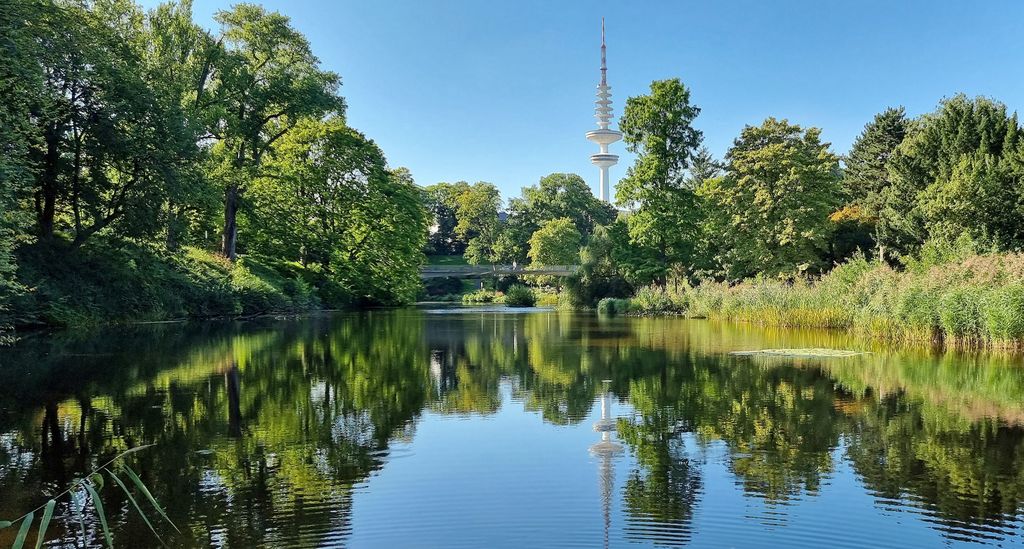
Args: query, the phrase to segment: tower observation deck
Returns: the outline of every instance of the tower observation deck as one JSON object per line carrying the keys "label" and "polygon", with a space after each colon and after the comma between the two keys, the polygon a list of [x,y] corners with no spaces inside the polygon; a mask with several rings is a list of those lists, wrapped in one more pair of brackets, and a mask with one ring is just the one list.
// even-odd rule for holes
{"label": "tower observation deck", "polygon": [[620,140],[622,136],[621,132],[610,129],[612,116],[611,99],[611,89],[607,83],[606,49],[604,20],[602,17],[601,44],[601,75],[600,82],[597,88],[597,99],[595,103],[595,118],[597,122],[597,129],[586,132],[586,138],[599,145],[599,152],[590,156],[592,164],[598,166],[600,170],[599,197],[606,202],[611,202],[611,197],[609,175],[609,168],[617,164],[619,156],[609,152],[609,145]]}

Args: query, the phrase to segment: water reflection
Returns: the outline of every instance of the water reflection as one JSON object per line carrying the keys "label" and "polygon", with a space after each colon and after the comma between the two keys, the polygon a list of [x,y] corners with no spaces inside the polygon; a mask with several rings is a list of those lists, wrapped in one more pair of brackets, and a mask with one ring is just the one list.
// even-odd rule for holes
{"label": "water reflection", "polygon": [[[587,488],[561,472],[575,470],[587,456],[596,466],[601,512],[598,522],[565,523],[536,544],[557,545],[574,540],[572,529],[593,529],[599,540],[681,545],[693,540],[728,544],[744,531],[766,540],[801,533],[807,546],[821,541],[802,525],[810,518],[845,520],[817,502],[838,491],[851,501],[869,498],[857,528],[861,537],[896,523],[894,512],[913,524],[895,530],[901,544],[962,541],[1020,543],[1024,482],[1024,374],[1015,357],[876,351],[863,357],[827,360],[732,357],[727,351],[775,347],[864,346],[831,333],[782,331],[677,319],[609,319],[561,313],[505,314],[490,312],[379,311],[300,320],[156,326],[34,338],[0,355],[0,517],[14,517],[67,487],[72,479],[129,446],[154,443],[158,448],[138,454],[136,468],[177,523],[189,525],[185,536],[172,537],[177,545],[236,547],[342,545],[371,519],[412,526],[418,516],[359,517],[355,513],[364,497],[424,498],[423,506],[444,504],[444,493],[380,493],[372,479],[388,473],[397,443],[416,456],[420,429],[453,419],[473,424],[478,437],[458,441],[467,456],[488,445],[500,414],[535,414],[545,426],[571,433],[592,427],[587,418],[601,413],[594,427],[600,437],[583,456],[543,464],[561,478],[549,497]],[[133,514],[117,515],[116,542],[122,546],[151,546],[151,535]],[[514,477],[529,464],[511,454],[489,473]],[[718,502],[732,491],[761,511],[723,511]],[[79,529],[63,503],[51,533],[66,533]],[[122,510],[127,502],[108,490],[106,508]],[[91,544],[99,543],[95,524],[85,524]],[[0,531],[0,544],[10,544],[13,531]],[[543,455],[552,449],[538,445],[528,451]],[[451,517],[453,531],[470,527]],[[450,465],[452,482],[465,471]],[[508,523],[532,516],[525,508]]]}

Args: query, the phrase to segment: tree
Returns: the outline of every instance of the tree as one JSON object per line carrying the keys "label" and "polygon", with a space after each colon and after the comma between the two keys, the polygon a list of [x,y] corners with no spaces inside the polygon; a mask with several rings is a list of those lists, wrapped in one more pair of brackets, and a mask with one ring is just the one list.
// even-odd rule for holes
{"label": "tree", "polygon": [[465,255],[468,262],[472,264],[493,263],[496,259],[495,247],[500,237],[501,225],[498,212],[501,202],[499,191],[492,183],[476,182],[457,197],[457,216],[456,234],[467,243]]}
{"label": "tree", "polygon": [[677,79],[652,82],[650,95],[628,98],[620,125],[628,150],[639,155],[617,187],[617,203],[632,210],[628,217],[629,236],[632,243],[655,251],[660,260],[660,267],[652,274],[654,279],[663,285],[671,265],[692,263],[699,213],[696,195],[687,183],[686,173],[701,141],[703,135],[691,125],[701,109],[690,104],[690,91]]}
{"label": "tree", "polygon": [[723,163],[715,159],[711,152],[706,147],[701,146],[691,161],[689,172],[689,178],[686,184],[692,189],[697,189],[706,181],[720,176],[725,168]]}
{"label": "tree", "polygon": [[467,244],[465,240],[460,239],[456,232],[458,201],[458,196],[469,189],[470,185],[466,182],[461,181],[454,183],[441,182],[424,188],[426,206],[432,217],[433,223],[432,231],[429,237],[428,244],[432,253],[444,255],[461,255],[465,250]]}
{"label": "tree", "polygon": [[[888,190],[894,184],[889,171],[889,161],[894,152],[906,136],[910,122],[907,118],[903,107],[889,108],[875,116],[854,142],[845,164],[843,186],[851,206],[850,213],[856,212],[858,217],[871,225],[874,241],[878,247],[879,257],[884,258],[885,247],[900,240],[897,225],[891,215],[899,209],[886,201],[896,196]],[[843,219],[851,219],[856,216],[846,215]]]}
{"label": "tree", "polygon": [[392,303],[411,298],[418,286],[418,268],[422,261],[421,249],[426,237],[426,213],[420,201],[419,191],[406,170],[389,171],[383,154],[374,142],[349,127],[338,116],[326,120],[303,119],[279,142],[275,154],[264,163],[263,176],[251,182],[249,197],[255,222],[244,220],[253,251],[279,258],[316,264],[355,296],[370,302]]}
{"label": "tree", "polygon": [[305,37],[292,28],[287,17],[252,4],[237,4],[229,11],[219,11],[215,17],[222,27],[222,37],[226,50],[219,71],[217,100],[221,119],[210,134],[219,141],[213,150],[216,166],[213,173],[225,186],[224,213],[221,252],[230,259],[234,259],[237,251],[237,218],[248,181],[259,177],[263,158],[281,138],[305,117],[321,117],[327,114],[344,115],[345,103],[337,94],[340,81],[338,75],[319,69],[319,61],[312,53]]}
{"label": "tree", "polygon": [[986,98],[970,99],[961,94],[943,101],[936,112],[925,115],[914,122],[909,133],[890,159],[889,170],[894,183],[888,190],[886,206],[882,213],[901,233],[895,247],[902,253],[916,251],[923,241],[932,236],[949,236],[960,231],[969,231],[1000,247],[1009,248],[1020,242],[1021,225],[1010,211],[1014,209],[1020,196],[1018,151],[1020,130],[1016,115],[1008,115],[1005,105]]}
{"label": "tree", "polygon": [[820,142],[820,129],[803,127],[769,117],[761,126],[746,126],[727,154],[728,169],[724,177],[707,181],[701,192],[709,201],[708,210],[714,213],[712,230],[723,242],[717,261],[725,276],[736,279],[760,273],[775,276],[822,268],[821,260],[828,242],[830,227],[828,217],[838,207],[840,178],[837,157],[829,149],[829,144]]}
{"label": "tree", "polygon": [[123,236],[148,236],[155,231],[159,209],[167,194],[166,181],[177,177],[183,156],[187,160],[196,143],[187,132],[182,113],[152,83],[153,71],[145,56],[147,37],[140,8],[124,0],[103,0],[87,6],[63,1],[40,11],[32,26],[33,60],[40,77],[39,86],[28,93],[29,109],[38,135],[28,155],[35,177],[34,199],[39,237],[49,242],[59,232],[68,234],[76,248],[95,234],[115,225]]}
{"label": "tree", "polygon": [[546,222],[530,237],[530,244],[529,257],[535,265],[567,265],[576,264],[579,260],[579,253],[582,237],[572,220],[568,218],[558,218]]}

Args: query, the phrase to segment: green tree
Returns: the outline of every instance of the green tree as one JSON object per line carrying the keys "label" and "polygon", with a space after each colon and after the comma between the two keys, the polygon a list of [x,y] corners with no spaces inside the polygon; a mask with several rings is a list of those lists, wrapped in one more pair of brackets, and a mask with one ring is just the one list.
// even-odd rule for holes
{"label": "green tree", "polygon": [[727,154],[728,169],[724,177],[706,182],[701,192],[709,201],[708,210],[714,213],[711,232],[723,241],[717,261],[725,276],[736,279],[760,273],[775,276],[822,268],[821,260],[830,236],[829,216],[840,203],[838,157],[829,150],[829,144],[820,142],[820,130],[814,128],[805,129],[782,120],[768,117],[761,126],[746,126]]}
{"label": "green tree", "polygon": [[424,189],[426,206],[432,217],[433,223],[432,231],[429,237],[428,245],[432,253],[444,255],[459,255],[465,252],[466,242],[460,238],[456,232],[458,203],[458,196],[469,189],[470,185],[466,182],[460,181],[455,183],[449,183],[443,182],[428,186]]}
{"label": "green tree", "polygon": [[650,94],[628,98],[620,125],[628,150],[637,154],[637,160],[617,186],[617,203],[631,210],[628,217],[629,236],[632,244],[653,250],[660,260],[660,267],[652,273],[653,280],[663,284],[672,265],[692,263],[699,210],[694,190],[687,184],[686,173],[701,141],[703,135],[691,125],[701,110],[690,103],[690,92],[679,79],[652,82]]}
{"label": "green tree", "polygon": [[287,17],[252,4],[238,4],[228,11],[219,11],[215,17],[222,27],[222,39],[226,50],[217,73],[219,93],[216,97],[220,120],[210,133],[218,141],[213,150],[215,165],[212,176],[225,184],[224,213],[221,252],[230,259],[235,259],[237,251],[238,214],[249,181],[259,177],[262,161],[277,141],[289,132],[303,117],[321,117],[327,114],[344,115],[345,103],[337,94],[340,81],[336,74],[321,70],[306,38],[292,27]]}
{"label": "green tree", "polygon": [[1019,162],[1020,130],[1016,114],[1008,115],[1006,105],[984,97],[970,98],[962,94],[943,100],[937,111],[917,119],[891,159],[889,168],[893,179],[891,208],[883,213],[902,229],[903,239],[897,242],[899,252],[914,252],[928,237],[949,238],[964,233],[1004,249],[1019,246],[1024,228],[1012,211],[1019,202]]}
{"label": "green tree", "polygon": [[893,185],[888,166],[890,157],[906,136],[910,122],[907,118],[903,107],[890,108],[875,116],[854,142],[849,155],[845,162],[843,185],[851,206],[858,207],[862,219],[869,224],[881,259],[885,256],[884,250],[890,243],[899,241],[898,226],[892,223],[891,213],[895,211],[886,201],[896,197],[888,189]]}
{"label": "green tree", "polygon": [[58,232],[68,235],[76,248],[100,231],[116,226],[122,236],[150,236],[158,226],[158,212],[168,193],[166,182],[179,175],[182,158],[189,159],[196,143],[188,133],[183,115],[153,83],[153,70],[144,53],[148,40],[140,8],[125,0],[105,0],[86,5],[70,2],[50,3],[32,23],[34,60],[42,77],[40,86],[29,95],[29,108],[39,136],[29,154],[35,178],[35,206],[39,236],[50,241]]}
{"label": "green tree", "polygon": [[421,249],[426,237],[426,213],[420,201],[419,192],[406,171],[389,171],[383,154],[375,143],[334,117],[326,120],[303,119],[279,142],[275,155],[265,163],[262,176],[251,183],[249,197],[253,205],[253,218],[261,221],[243,226],[251,238],[251,250],[277,258],[316,264],[359,299],[380,303],[401,302],[412,298],[419,284],[418,268],[422,261]]}
{"label": "green tree", "polygon": [[457,222],[455,230],[459,238],[467,241],[465,256],[470,264],[481,264],[494,262],[497,258],[495,247],[498,242],[502,228],[498,211],[501,204],[500,192],[492,183],[477,182],[458,195],[456,212]]}
{"label": "green tree", "polygon": [[534,265],[565,265],[576,264],[579,260],[579,254],[582,236],[570,218],[558,218],[546,222],[530,237],[530,244],[529,257]]}

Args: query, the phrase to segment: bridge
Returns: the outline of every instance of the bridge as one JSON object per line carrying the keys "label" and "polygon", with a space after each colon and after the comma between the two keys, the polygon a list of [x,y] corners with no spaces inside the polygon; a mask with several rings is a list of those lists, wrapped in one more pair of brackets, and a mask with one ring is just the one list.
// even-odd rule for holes
{"label": "bridge", "polygon": [[578,265],[533,266],[527,267],[516,265],[427,265],[420,268],[420,275],[422,279],[450,277],[463,278],[477,278],[498,276],[549,275],[560,276],[570,276],[576,273],[579,268]]}

